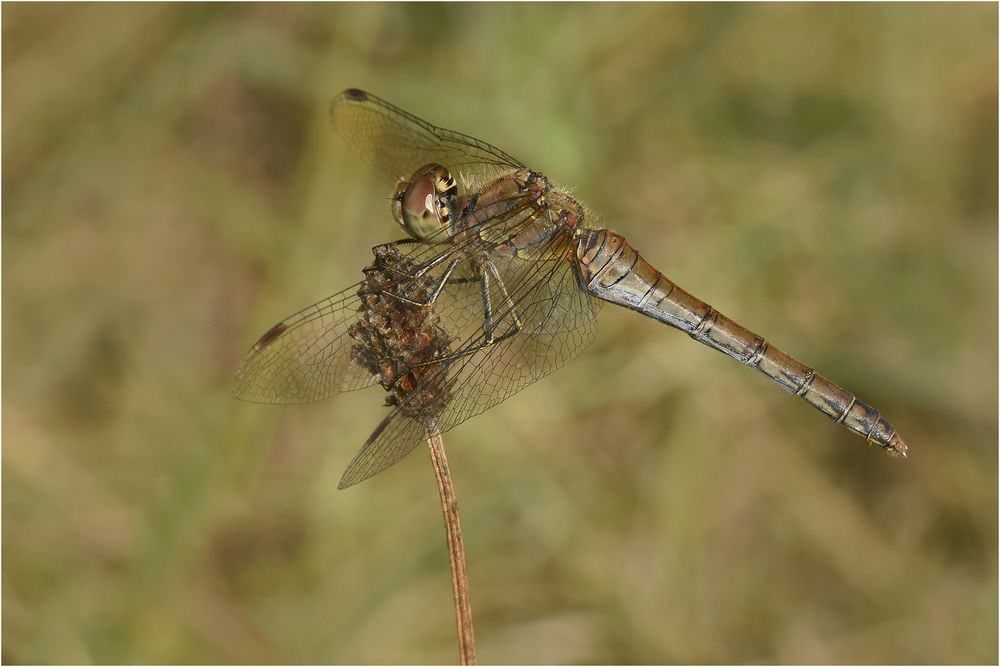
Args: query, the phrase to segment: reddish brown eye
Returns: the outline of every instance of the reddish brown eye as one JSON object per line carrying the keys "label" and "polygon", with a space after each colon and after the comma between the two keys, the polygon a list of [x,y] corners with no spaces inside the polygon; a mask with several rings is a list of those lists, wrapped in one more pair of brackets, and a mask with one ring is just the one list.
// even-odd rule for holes
{"label": "reddish brown eye", "polygon": [[428,211],[433,211],[433,195],[435,191],[434,183],[432,179],[427,177],[422,177],[410,184],[405,193],[402,204],[406,213],[415,216],[419,216]]}
{"label": "reddish brown eye", "polygon": [[457,187],[447,170],[443,166],[430,164],[418,169],[411,179],[399,179],[391,201],[391,208],[395,219],[411,237],[420,240],[426,240],[448,227],[449,221],[448,206],[457,194]]}

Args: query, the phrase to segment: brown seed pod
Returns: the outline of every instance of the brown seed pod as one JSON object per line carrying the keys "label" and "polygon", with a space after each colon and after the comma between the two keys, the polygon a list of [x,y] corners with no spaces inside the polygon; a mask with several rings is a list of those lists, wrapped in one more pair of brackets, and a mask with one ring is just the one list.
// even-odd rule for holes
{"label": "brown seed pod", "polygon": [[426,303],[438,279],[428,275],[413,278],[416,266],[391,245],[374,249],[375,262],[364,270],[365,278],[358,292],[362,302],[358,321],[349,328],[348,333],[355,342],[351,354],[352,361],[372,373],[389,393],[385,402],[391,406],[400,405],[409,417],[427,422],[437,419],[450,399],[446,379],[446,366],[441,363],[427,363],[448,356],[452,339],[440,325],[432,303]]}

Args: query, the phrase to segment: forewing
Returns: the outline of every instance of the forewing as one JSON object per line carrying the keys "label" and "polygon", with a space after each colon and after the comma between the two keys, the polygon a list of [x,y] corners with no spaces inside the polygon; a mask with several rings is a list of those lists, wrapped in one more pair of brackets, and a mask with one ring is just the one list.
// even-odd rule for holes
{"label": "forewing", "polygon": [[345,142],[365,160],[374,166],[387,182],[394,185],[400,178],[410,178],[418,168],[431,163],[441,164],[451,171],[452,175],[473,183],[481,183],[525,166],[521,162],[499,149],[465,134],[437,127],[375,96],[357,89],[348,89],[336,96],[330,105],[330,115],[332,123]]}
{"label": "forewing", "polygon": [[376,378],[351,360],[351,349],[355,342],[348,334],[349,327],[358,319],[361,303],[357,293],[360,283],[304,309],[275,325],[257,341],[241,361],[235,375],[234,392],[237,397],[248,401],[264,403],[304,403],[320,400],[341,392],[369,386]]}

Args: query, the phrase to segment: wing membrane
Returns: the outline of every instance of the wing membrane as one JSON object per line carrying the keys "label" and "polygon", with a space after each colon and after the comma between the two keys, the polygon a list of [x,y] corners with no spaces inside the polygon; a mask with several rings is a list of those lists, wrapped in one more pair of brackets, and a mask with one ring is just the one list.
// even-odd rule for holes
{"label": "wing membrane", "polygon": [[[492,407],[560,367],[573,358],[593,339],[597,329],[596,311],[600,302],[578,288],[571,264],[563,259],[532,261],[511,258],[498,264],[504,290],[497,284],[490,287],[490,298],[497,307],[494,317],[496,343],[486,345],[482,330],[469,334],[453,352],[454,359],[440,366],[438,373],[446,373],[451,399],[440,415],[421,414],[405,403],[395,408],[378,427],[345,470],[339,486],[344,488],[365,480],[397,462],[425,439],[427,426],[432,422],[443,432]],[[452,299],[437,313],[444,319],[457,312],[469,312],[471,282],[448,286],[441,295]],[[438,383],[438,376],[429,376],[424,384]],[[465,305],[456,309],[451,303]]]}
{"label": "wing membrane", "polygon": [[330,107],[331,122],[346,143],[367,162],[373,165],[387,182],[394,185],[399,178],[410,178],[418,168],[430,163],[440,164],[448,168],[454,176],[462,176],[468,181],[480,183],[525,166],[519,160],[491,145],[467,135],[435,126],[371,94],[355,89],[348,89],[334,98]]}
{"label": "wing membrane", "polygon": [[356,320],[362,304],[357,294],[359,283],[308,307],[278,323],[260,338],[242,360],[235,374],[234,392],[237,397],[247,401],[265,403],[305,403],[323,399],[340,392],[362,388],[372,384],[376,379],[351,361],[351,349],[354,342],[347,330]]}

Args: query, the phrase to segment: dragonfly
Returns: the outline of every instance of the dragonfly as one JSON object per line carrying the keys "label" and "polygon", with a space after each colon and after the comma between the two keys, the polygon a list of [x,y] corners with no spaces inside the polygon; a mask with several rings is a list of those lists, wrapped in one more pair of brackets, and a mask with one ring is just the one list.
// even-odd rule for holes
{"label": "dragonfly", "polygon": [[386,391],[389,411],[346,468],[338,488],[354,485],[397,463],[427,437],[429,429],[444,432],[499,403],[575,358],[596,335],[599,306],[608,301],[680,330],[697,341],[753,369],[890,455],[906,457],[907,447],[892,425],[874,408],[678,286],[650,264],[619,233],[587,225],[587,210],[569,193],[506,152],[469,135],[435,126],[365,91],[348,88],[332,100],[330,121],[343,140],[391,186],[390,209],[407,238],[373,248],[375,260],[361,281],[278,322],[255,342],[235,371],[235,396],[251,402],[287,404],[310,402],[380,383]]}

